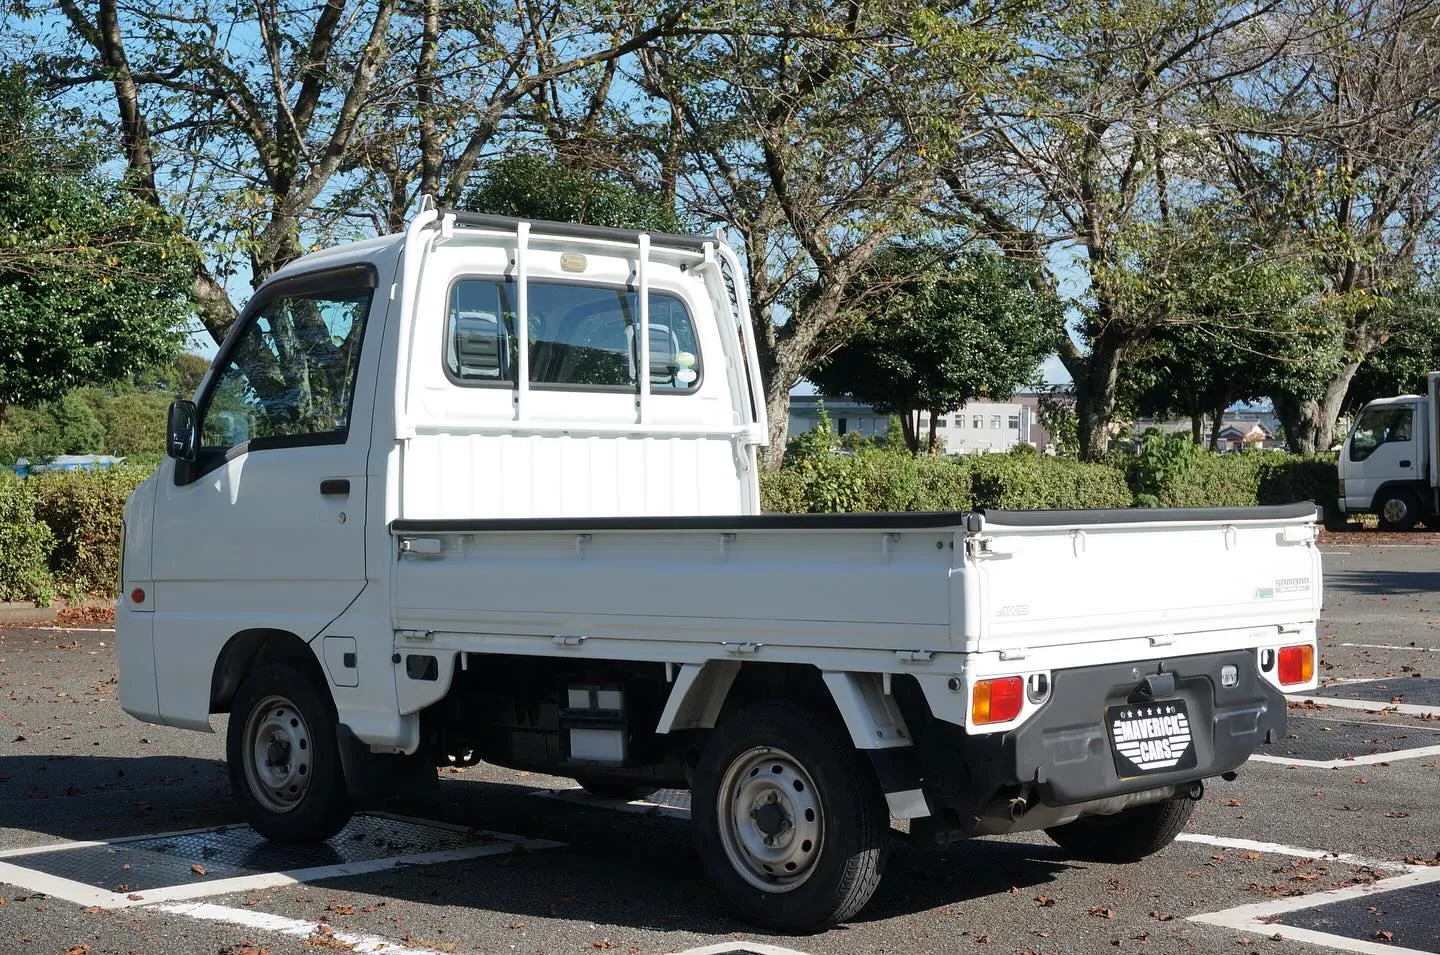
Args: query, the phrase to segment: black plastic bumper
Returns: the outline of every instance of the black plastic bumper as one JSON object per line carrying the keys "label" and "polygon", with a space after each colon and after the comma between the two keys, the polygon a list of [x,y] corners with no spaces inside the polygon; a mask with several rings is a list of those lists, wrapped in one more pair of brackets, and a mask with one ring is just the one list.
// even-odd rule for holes
{"label": "black plastic bumper", "polygon": [[[1214,777],[1239,768],[1260,745],[1282,739],[1286,730],[1286,706],[1284,696],[1261,677],[1254,650],[1245,650],[1055,671],[1050,696],[1041,709],[1017,730],[996,734],[964,737],[965,783],[944,793],[942,799],[964,819],[1007,791],[1028,790],[1044,804],[1063,806]],[[1194,765],[1121,777],[1104,717],[1108,707],[1168,700],[1185,701],[1194,753]],[[1173,673],[1174,689],[1147,701],[1139,688],[1148,674]],[[1235,666],[1237,685],[1222,686],[1221,672],[1225,666]]]}

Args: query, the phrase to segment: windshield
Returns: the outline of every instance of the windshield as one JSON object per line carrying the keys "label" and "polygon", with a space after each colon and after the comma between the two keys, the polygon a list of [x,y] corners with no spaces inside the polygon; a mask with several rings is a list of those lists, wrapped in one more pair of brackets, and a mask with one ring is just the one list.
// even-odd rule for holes
{"label": "windshield", "polygon": [[1369,457],[1378,446],[1390,442],[1409,442],[1412,438],[1412,425],[1413,409],[1406,406],[1373,407],[1364,411],[1357,422],[1350,439],[1349,458],[1353,461],[1362,461]]}

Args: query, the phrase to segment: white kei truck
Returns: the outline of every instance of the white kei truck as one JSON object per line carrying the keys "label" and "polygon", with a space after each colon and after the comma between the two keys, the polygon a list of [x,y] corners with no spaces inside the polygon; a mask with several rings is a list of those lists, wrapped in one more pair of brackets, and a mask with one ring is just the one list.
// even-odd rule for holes
{"label": "white kei truck", "polygon": [[1338,464],[1340,512],[1351,514],[1377,514],[1382,531],[1409,531],[1422,522],[1433,529],[1440,521],[1440,421],[1440,372],[1429,372],[1426,377],[1426,395],[1410,394],[1370,401],[1362,408],[1341,450]]}
{"label": "white kei truck", "polygon": [[632,797],[664,787],[689,788],[699,860],[724,902],[753,924],[801,932],[850,918],[866,904],[881,879],[895,818],[922,844],[1041,829],[1076,858],[1131,862],[1163,848],[1184,826],[1207,778],[1232,777],[1257,747],[1285,736],[1286,692],[1314,687],[1321,570],[1314,505],[1209,510],[996,511],[777,515],[761,513],[756,456],[768,432],[741,263],[720,238],[662,235],[441,210],[425,203],[403,233],[311,253],[266,279],[234,325],[194,397],[171,406],[167,460],[128,500],[117,621],[122,706],[140,720],[209,732],[212,714],[229,713],[226,759],[243,818],[269,840],[312,843],[336,835],[356,808],[435,780],[437,766],[481,762],[574,778],[597,795]]}

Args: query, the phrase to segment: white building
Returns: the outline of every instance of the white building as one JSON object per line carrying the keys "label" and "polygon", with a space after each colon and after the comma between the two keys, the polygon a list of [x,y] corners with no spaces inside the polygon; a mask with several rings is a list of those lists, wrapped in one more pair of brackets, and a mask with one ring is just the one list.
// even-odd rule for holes
{"label": "white building", "polygon": [[[1006,402],[973,401],[959,409],[939,416],[935,432],[943,441],[946,452],[951,454],[1002,452],[1022,443],[1031,443],[1044,452],[1048,437],[1038,423],[1033,402],[1027,404],[1024,396]],[[837,433],[843,435],[854,432],[869,436],[886,434],[889,418],[865,404],[844,398],[811,395],[791,397],[789,433],[792,437],[812,430],[818,425],[819,409],[822,402]],[[930,414],[922,412],[919,416],[918,431],[922,438],[929,436]]]}

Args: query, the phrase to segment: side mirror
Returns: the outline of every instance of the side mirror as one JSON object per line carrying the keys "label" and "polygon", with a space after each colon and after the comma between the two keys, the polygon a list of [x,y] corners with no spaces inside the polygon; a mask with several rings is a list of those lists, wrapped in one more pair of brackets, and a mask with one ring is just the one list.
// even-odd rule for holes
{"label": "side mirror", "polygon": [[198,415],[195,402],[178,398],[169,405],[167,425],[167,455],[179,461],[191,462],[195,460],[198,441]]}

